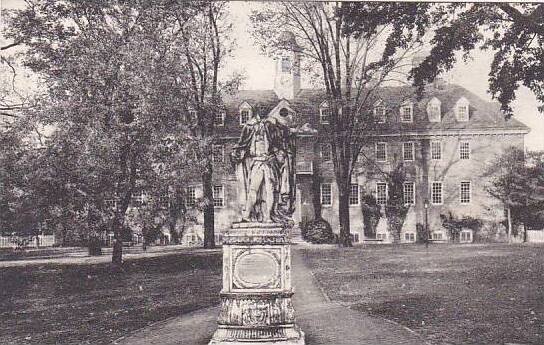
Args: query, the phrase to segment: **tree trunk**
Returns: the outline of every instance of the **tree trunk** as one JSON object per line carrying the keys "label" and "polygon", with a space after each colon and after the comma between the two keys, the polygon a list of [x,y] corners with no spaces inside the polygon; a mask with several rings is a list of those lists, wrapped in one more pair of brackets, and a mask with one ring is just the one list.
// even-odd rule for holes
{"label": "tree trunk", "polygon": [[351,247],[352,243],[350,233],[350,227],[349,204],[349,189],[339,183],[337,183],[339,191],[339,215],[340,229],[339,244],[345,247]]}
{"label": "tree trunk", "polygon": [[509,244],[512,240],[511,238],[512,230],[512,224],[511,213],[511,209],[509,206],[507,209],[507,216],[508,228],[508,232],[507,236]]}
{"label": "tree trunk", "polygon": [[203,212],[204,214],[204,248],[209,248],[207,249],[215,248],[214,229],[214,213],[213,196],[212,173],[212,164],[209,159],[206,169],[202,175],[202,179],[204,198],[207,202],[204,204],[206,205]]}
{"label": "tree trunk", "polygon": [[320,193],[321,183],[322,182],[320,170],[321,170],[320,161],[317,157],[319,157],[319,143],[315,143],[313,146],[313,158],[312,163],[313,167],[312,184],[312,201],[314,213],[314,219],[322,219],[321,206],[321,197]]}

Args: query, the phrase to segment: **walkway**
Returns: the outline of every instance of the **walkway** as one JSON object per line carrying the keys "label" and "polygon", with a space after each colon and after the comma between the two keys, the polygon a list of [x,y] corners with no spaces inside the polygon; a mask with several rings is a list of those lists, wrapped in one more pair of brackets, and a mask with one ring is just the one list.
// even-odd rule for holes
{"label": "walkway", "polygon": [[[295,248],[292,259],[293,267],[293,282],[296,289],[294,300],[297,322],[305,333],[307,345],[421,345],[426,344],[418,335],[401,326],[383,319],[369,316],[360,312],[354,311],[339,304],[328,301],[317,285],[310,271],[303,261],[302,257]],[[216,307],[201,310],[152,325],[115,342],[121,345],[206,345],[216,328],[216,319],[219,311]]]}

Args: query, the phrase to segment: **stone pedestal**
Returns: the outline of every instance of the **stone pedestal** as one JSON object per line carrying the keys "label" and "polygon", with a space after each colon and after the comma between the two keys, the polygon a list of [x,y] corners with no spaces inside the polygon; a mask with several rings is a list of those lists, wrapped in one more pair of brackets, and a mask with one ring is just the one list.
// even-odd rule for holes
{"label": "stone pedestal", "polygon": [[295,313],[292,303],[293,289],[291,285],[291,260],[289,234],[280,224],[270,223],[234,223],[232,227],[223,237],[223,289],[221,293],[221,307],[218,319],[218,327],[209,345],[264,345],[268,344],[287,345],[304,345],[304,334],[295,323]]}

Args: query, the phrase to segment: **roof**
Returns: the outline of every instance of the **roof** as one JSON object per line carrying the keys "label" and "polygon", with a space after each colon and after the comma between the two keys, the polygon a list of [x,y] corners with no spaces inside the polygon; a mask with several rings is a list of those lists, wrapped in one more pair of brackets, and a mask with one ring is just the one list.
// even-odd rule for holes
{"label": "roof", "polygon": [[[374,101],[380,99],[387,108],[387,123],[379,125],[379,132],[384,134],[402,131],[418,132],[456,130],[517,130],[525,132],[529,131],[528,127],[514,118],[506,119],[498,103],[485,101],[473,93],[458,85],[449,84],[439,88],[435,87],[427,87],[422,97],[418,99],[415,93],[415,88],[407,86],[393,87],[383,87],[376,90]],[[280,100],[273,90],[241,90],[234,94],[223,99],[227,110],[227,117],[224,129],[226,134],[237,135],[241,129],[239,123],[239,108],[242,103],[246,102],[253,107],[268,112],[274,108]],[[319,128],[319,105],[327,98],[324,89],[301,89],[294,99],[287,101],[296,112],[301,124],[307,122],[314,127]],[[440,100],[442,117],[441,122],[429,122],[426,109],[427,103],[435,97]],[[412,101],[414,118],[412,123],[402,123],[398,120],[398,108],[405,101]],[[461,122],[457,120],[454,113],[455,105],[464,96],[469,102],[469,121]]]}

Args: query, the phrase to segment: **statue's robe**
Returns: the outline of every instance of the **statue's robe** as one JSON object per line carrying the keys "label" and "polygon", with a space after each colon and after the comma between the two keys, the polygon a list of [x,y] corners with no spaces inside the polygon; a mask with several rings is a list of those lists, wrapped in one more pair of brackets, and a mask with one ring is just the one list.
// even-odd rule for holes
{"label": "statue's robe", "polygon": [[[244,208],[247,201],[251,180],[251,169],[261,169],[265,170],[266,183],[272,183],[274,192],[270,218],[274,222],[281,222],[291,215],[294,208],[294,171],[293,167],[294,159],[294,149],[291,141],[288,127],[279,123],[276,119],[270,118],[260,121],[254,117],[244,126],[240,138],[233,151],[233,159],[236,164],[236,174],[239,185],[238,191],[240,204]],[[254,143],[256,132],[262,130],[267,144],[267,156],[270,158],[265,161],[259,160],[251,155],[251,147]],[[256,214],[260,212],[259,205],[253,205]],[[261,200],[267,196],[260,195]]]}

